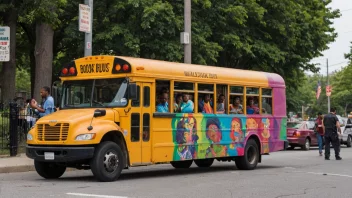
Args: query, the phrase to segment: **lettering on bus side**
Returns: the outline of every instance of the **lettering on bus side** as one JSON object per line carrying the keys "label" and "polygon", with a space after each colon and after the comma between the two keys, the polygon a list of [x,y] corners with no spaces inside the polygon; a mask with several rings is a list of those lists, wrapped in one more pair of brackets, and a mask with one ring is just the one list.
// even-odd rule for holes
{"label": "lettering on bus side", "polygon": [[111,64],[107,63],[99,63],[95,64],[86,64],[80,65],[80,72],[81,74],[88,73],[105,73],[110,71],[110,67],[109,65]]}
{"label": "lettering on bus side", "polygon": [[217,74],[208,73],[198,72],[194,72],[186,71],[184,72],[185,76],[188,76],[202,78],[206,78],[217,79]]}

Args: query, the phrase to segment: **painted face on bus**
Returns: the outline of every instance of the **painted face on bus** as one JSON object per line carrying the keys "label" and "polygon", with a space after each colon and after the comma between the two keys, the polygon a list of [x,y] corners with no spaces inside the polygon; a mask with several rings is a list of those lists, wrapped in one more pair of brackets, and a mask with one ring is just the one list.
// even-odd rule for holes
{"label": "painted face on bus", "polygon": [[212,142],[216,143],[221,141],[221,132],[217,125],[213,124],[209,125],[209,126],[207,130],[207,133],[210,140],[212,140]]}
{"label": "painted face on bus", "polygon": [[186,129],[184,133],[184,138],[186,143],[190,143],[193,142],[192,137],[193,132],[194,128],[194,123],[195,125],[194,119],[187,119],[187,121],[185,121],[184,126],[185,130]]}

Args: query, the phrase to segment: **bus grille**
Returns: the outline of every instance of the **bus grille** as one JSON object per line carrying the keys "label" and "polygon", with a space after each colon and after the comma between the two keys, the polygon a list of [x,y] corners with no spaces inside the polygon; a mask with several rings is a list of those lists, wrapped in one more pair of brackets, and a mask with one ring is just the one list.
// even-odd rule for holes
{"label": "bus grille", "polygon": [[69,128],[69,124],[67,123],[62,123],[60,124],[56,124],[55,126],[51,126],[47,124],[39,124],[37,125],[38,129],[38,140],[41,141],[66,141],[67,139]]}

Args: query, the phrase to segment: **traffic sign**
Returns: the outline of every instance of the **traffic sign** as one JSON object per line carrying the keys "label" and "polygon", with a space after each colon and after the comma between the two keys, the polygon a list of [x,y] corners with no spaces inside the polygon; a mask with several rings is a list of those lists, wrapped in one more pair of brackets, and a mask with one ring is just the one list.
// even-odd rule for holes
{"label": "traffic sign", "polygon": [[91,32],[91,10],[90,6],[89,6],[85,4],[79,4],[79,31],[89,33]]}
{"label": "traffic sign", "polygon": [[0,27],[0,62],[8,62],[10,59],[10,28],[7,26],[3,26],[5,27]]}

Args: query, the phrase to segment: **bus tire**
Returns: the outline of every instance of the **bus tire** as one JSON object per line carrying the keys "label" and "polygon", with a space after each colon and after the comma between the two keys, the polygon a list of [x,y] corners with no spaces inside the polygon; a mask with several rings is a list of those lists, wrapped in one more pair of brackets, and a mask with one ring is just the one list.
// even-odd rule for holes
{"label": "bus tire", "polygon": [[173,167],[177,169],[186,169],[190,167],[192,165],[193,161],[194,160],[188,160],[184,161],[174,161],[170,162]]}
{"label": "bus tire", "polygon": [[213,158],[209,158],[207,159],[202,159],[194,160],[195,163],[198,167],[203,168],[207,168],[211,166],[213,164],[214,160]]}
{"label": "bus tire", "polygon": [[120,146],[113,142],[109,141],[105,141],[105,142],[100,143],[100,145],[96,148],[94,156],[90,163],[92,174],[100,181],[105,182],[109,182],[117,180],[120,175],[125,164],[124,156]]}
{"label": "bus tire", "polygon": [[59,178],[64,174],[66,170],[66,166],[58,165],[57,163],[49,162],[44,162],[36,161],[35,159],[34,164],[35,168],[37,173],[42,177],[46,179],[55,179]]}
{"label": "bus tire", "polygon": [[251,170],[255,169],[258,163],[260,154],[259,151],[258,146],[255,140],[253,139],[249,139],[246,144],[244,154],[244,156],[236,157],[235,160],[236,165],[238,169],[243,170]]}

